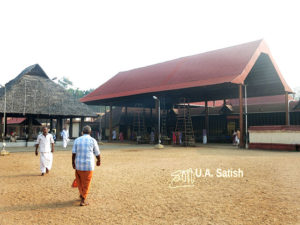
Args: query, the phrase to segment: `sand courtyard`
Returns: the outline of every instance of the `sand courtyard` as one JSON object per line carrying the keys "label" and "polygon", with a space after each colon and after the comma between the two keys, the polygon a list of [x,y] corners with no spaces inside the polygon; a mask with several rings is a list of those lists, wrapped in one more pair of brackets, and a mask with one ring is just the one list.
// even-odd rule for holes
{"label": "sand courtyard", "polygon": [[[12,224],[210,224],[214,225],[233,224],[284,224],[300,224],[300,152],[277,152],[273,151],[241,150],[231,147],[199,147],[193,148],[169,147],[159,150],[147,145],[122,145],[106,144],[101,147],[102,165],[95,169],[88,200],[90,206],[80,207],[79,202],[78,189],[70,187],[75,175],[71,163],[71,148],[65,151],[58,150],[54,154],[53,168],[48,175],[40,176],[39,165],[39,158],[34,155],[33,149],[28,148],[21,152],[13,152],[8,156],[0,157],[0,225]],[[237,174],[238,168],[242,173]]]}

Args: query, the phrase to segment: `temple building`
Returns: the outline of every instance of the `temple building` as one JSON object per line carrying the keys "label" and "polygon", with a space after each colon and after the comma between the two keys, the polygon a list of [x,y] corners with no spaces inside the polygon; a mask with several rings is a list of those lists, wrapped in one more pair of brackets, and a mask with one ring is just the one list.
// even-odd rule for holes
{"label": "temple building", "polygon": [[[170,131],[179,132],[182,136],[183,142],[189,145],[196,141],[197,136],[201,136],[203,131],[207,136],[209,140],[215,139],[220,140],[229,135],[232,129],[239,129],[241,133],[241,147],[245,142],[246,125],[247,105],[247,100],[267,96],[281,96],[282,100],[279,112],[274,109],[273,116],[278,117],[274,122],[282,124],[290,124],[289,102],[290,96],[293,92],[284,79],[265,41],[260,40],[251,42],[169,61],[119,73],[91,93],[81,99],[81,102],[92,105],[101,105],[110,107],[104,121],[109,128],[109,140],[112,136],[114,110],[121,106],[126,119],[131,108],[141,108],[140,113],[137,113],[130,123],[128,119],[120,120],[121,129],[128,133],[128,129],[132,133],[142,132],[137,137],[142,136],[145,125],[144,112],[148,111],[149,119],[160,111],[161,123],[159,129],[155,120],[151,121],[152,126],[156,131],[161,129],[161,137],[165,134],[170,137]],[[265,118],[262,113],[249,106],[249,110],[254,110],[251,117]],[[214,107],[214,102],[224,103],[218,108]],[[203,107],[194,108],[199,102],[203,102]],[[134,124],[138,124],[136,129]]]}
{"label": "temple building", "polygon": [[[42,68],[37,64],[25,68],[16,78],[15,78],[0,88],[0,121],[2,121],[2,126],[0,126],[0,133],[7,137],[13,132],[17,132],[17,136],[22,139],[33,140],[40,129],[36,127],[41,125],[42,123],[49,124],[51,130],[55,130],[57,134],[61,134],[60,133],[63,127],[63,121],[68,120],[70,134],[73,135],[73,118],[80,118],[79,128],[76,135],[77,137],[86,117],[96,117],[97,115],[90,110],[88,106],[80,102],[62,87],[49,78]],[[57,135],[57,139],[61,139],[59,135]],[[0,138],[4,138],[1,134]]]}

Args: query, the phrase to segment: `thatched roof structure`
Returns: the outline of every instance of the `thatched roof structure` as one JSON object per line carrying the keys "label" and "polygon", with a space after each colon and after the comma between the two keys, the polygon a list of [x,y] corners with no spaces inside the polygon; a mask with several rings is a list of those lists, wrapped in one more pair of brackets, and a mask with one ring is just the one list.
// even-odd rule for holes
{"label": "thatched roof structure", "polygon": [[[88,106],[80,102],[62,87],[51,80],[39,65],[35,64],[26,68],[17,77],[6,84],[6,112],[8,116],[17,117],[27,115],[37,116],[40,118],[70,117],[92,117],[97,115],[88,108]],[[4,110],[5,92],[4,88],[0,88],[0,114],[3,114]]]}

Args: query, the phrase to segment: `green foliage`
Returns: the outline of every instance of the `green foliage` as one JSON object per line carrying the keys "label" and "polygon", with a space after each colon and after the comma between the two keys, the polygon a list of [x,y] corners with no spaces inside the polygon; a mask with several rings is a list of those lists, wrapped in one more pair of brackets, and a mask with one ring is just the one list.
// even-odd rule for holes
{"label": "green foliage", "polygon": [[75,89],[73,86],[73,82],[69,79],[67,77],[63,77],[58,80],[58,84],[62,86],[64,88],[73,96],[78,99],[79,99],[95,90],[93,89],[85,90],[81,90],[78,88]]}
{"label": "green foliage", "polygon": [[80,90],[79,88],[75,89],[71,88],[68,88],[67,91],[72,95],[78,99],[79,99],[92,92],[93,90],[94,92],[94,89],[84,90]]}

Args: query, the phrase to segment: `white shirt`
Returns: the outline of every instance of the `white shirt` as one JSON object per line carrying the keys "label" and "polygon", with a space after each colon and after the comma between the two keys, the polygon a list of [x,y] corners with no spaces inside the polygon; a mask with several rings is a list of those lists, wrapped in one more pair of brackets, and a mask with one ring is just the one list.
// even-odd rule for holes
{"label": "white shirt", "polygon": [[114,129],[112,133],[113,139],[116,139],[116,131]]}
{"label": "white shirt", "polygon": [[68,139],[69,137],[69,132],[68,131],[64,129],[61,134],[61,135],[63,138],[64,139]]}
{"label": "white shirt", "polygon": [[51,144],[55,142],[54,141],[52,134],[47,134],[46,137],[42,134],[40,134],[37,139],[37,144],[39,144],[39,151],[42,152],[51,152]]}

